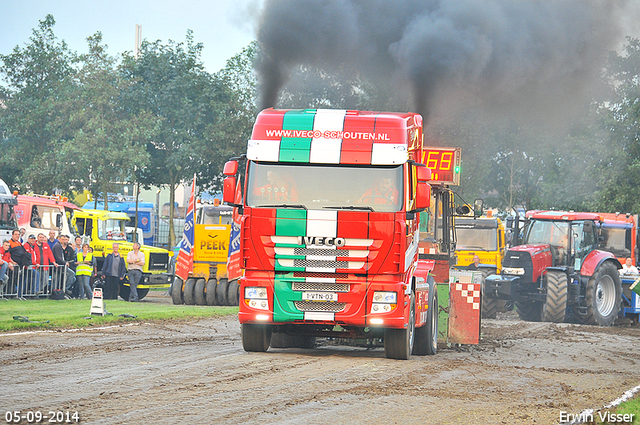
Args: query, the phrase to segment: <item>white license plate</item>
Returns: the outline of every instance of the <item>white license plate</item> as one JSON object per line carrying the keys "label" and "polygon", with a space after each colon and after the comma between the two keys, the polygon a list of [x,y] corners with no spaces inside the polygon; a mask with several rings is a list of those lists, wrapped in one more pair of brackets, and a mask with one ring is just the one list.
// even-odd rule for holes
{"label": "white license plate", "polygon": [[337,301],[338,295],[337,293],[323,292],[302,292],[302,300],[309,301]]}

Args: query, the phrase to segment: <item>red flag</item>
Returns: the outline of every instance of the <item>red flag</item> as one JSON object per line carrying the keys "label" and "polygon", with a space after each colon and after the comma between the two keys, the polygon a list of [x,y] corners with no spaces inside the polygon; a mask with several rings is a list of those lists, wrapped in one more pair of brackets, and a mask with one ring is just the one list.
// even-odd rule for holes
{"label": "red flag", "polygon": [[196,177],[194,173],[194,176],[189,203],[186,215],[182,240],[180,240],[178,257],[176,263],[176,267],[175,274],[185,282],[188,277],[190,272],[193,268],[193,256],[194,232],[195,191],[196,183]]}
{"label": "red flag", "polygon": [[[227,265],[227,274],[229,280],[234,280],[240,278],[242,274],[241,260],[242,258],[240,242],[241,217],[238,213],[238,208],[234,206],[233,215],[233,220],[231,226],[232,226],[230,235],[229,250]],[[235,205],[242,204],[242,197],[240,179],[237,181]]]}

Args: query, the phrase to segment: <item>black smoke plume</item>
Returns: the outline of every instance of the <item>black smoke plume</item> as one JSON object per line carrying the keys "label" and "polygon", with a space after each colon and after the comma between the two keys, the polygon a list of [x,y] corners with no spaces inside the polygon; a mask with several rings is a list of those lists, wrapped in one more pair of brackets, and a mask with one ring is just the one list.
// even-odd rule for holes
{"label": "black smoke plume", "polygon": [[447,105],[470,102],[498,112],[519,108],[526,113],[566,107],[584,97],[599,79],[607,52],[620,42],[619,18],[627,2],[617,0],[347,0],[266,0],[259,20],[257,33],[260,50],[258,68],[260,107],[277,106],[278,95],[294,66],[309,65],[336,69],[345,65],[373,81],[397,87],[411,96],[413,107],[427,119]]}

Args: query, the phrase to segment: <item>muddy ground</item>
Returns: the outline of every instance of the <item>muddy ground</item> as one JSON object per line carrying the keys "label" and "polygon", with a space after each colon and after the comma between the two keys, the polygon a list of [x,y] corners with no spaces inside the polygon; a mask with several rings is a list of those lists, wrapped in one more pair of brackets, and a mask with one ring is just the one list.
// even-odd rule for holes
{"label": "muddy ground", "polygon": [[[568,324],[522,323],[514,313],[506,313],[494,320],[484,320],[480,345],[441,349],[436,356],[414,357],[409,361],[386,360],[383,348],[370,349],[324,343],[315,349],[271,349],[266,353],[243,352],[237,316],[175,323],[147,323],[71,332],[41,332],[12,335],[0,333],[0,421],[7,411],[67,411],[78,412],[82,424],[212,423],[237,424],[269,423],[300,424],[398,424],[402,423],[455,424],[558,424],[562,412],[579,413],[588,408],[599,408],[639,384],[640,332],[639,325],[604,328]],[[156,293],[145,302],[171,302],[168,298]]]}

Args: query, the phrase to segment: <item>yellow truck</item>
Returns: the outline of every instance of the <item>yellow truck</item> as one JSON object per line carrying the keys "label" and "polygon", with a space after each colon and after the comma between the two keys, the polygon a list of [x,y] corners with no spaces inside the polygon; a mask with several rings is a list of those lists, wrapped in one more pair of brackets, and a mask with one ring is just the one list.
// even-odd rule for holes
{"label": "yellow truck", "polygon": [[179,278],[175,279],[171,293],[174,304],[206,305],[232,305],[237,306],[239,301],[239,289],[238,280],[229,280],[227,273],[227,262],[231,230],[233,207],[211,203],[197,202],[194,227],[193,266],[188,278],[184,283]]}
{"label": "yellow truck", "polygon": [[[127,240],[127,223],[130,219],[126,213],[98,210],[75,210],[72,221],[78,235],[82,237],[84,241],[88,240],[96,259],[99,272],[106,255],[113,251],[112,247],[114,243],[118,243],[120,252],[125,257],[132,249],[133,243]],[[170,268],[170,257],[174,254],[164,249],[141,244],[140,250],[145,256],[145,263],[141,280],[138,286],[139,299],[145,297],[150,289],[159,288],[169,288],[173,280],[173,272]],[[125,300],[129,300],[129,284],[125,277],[118,294]]]}
{"label": "yellow truck", "polygon": [[[485,277],[494,274],[499,274],[502,266],[502,261],[506,252],[505,231],[505,226],[499,218],[491,217],[467,218],[458,216],[455,220],[455,228],[457,241],[456,245],[457,269],[475,269],[473,259],[476,254],[479,258],[480,264],[477,269],[481,271]],[[489,318],[495,318],[497,311],[504,311],[504,302],[496,299],[483,296],[482,317]]]}

